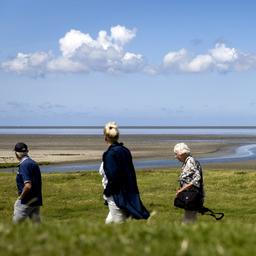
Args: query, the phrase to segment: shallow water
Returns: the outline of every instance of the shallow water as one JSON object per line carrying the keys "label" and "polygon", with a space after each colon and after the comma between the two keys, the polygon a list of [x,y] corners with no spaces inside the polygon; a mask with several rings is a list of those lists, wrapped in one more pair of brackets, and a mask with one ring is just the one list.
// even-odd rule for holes
{"label": "shallow water", "polygon": [[[240,146],[228,155],[219,156],[203,158],[197,158],[202,163],[226,163],[240,161],[244,161],[249,160],[256,159],[256,144],[249,144],[247,145]],[[100,166],[100,162],[95,164],[75,163],[50,165],[44,166],[40,166],[42,172],[48,173],[49,172],[72,172],[79,171],[94,170],[98,171]],[[134,163],[135,169],[145,169],[171,167],[180,166],[180,163],[176,160],[170,160],[158,159],[160,160],[154,159],[156,160],[135,160]],[[4,169],[4,171],[13,171],[16,169],[14,168],[10,169]]]}

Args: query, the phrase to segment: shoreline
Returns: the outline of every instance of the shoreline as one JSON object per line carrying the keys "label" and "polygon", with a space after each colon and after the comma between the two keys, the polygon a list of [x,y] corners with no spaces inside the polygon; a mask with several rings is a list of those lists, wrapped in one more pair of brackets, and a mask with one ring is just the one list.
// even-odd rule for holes
{"label": "shoreline", "polygon": [[[26,134],[14,135],[0,134],[0,164],[9,163],[17,163],[13,150],[14,145],[20,140],[28,144],[30,152],[30,156],[39,163],[47,163],[47,165],[56,165],[78,163],[91,164],[100,163],[103,152],[109,147],[105,143],[102,135],[40,135]],[[230,154],[237,147],[247,144],[256,143],[256,139],[251,136],[217,135],[165,135],[120,135],[120,141],[130,149],[133,156],[134,161],[139,160],[156,160],[169,159],[173,161],[174,157],[172,149],[177,142],[185,142],[191,147],[192,155],[196,158],[201,158],[221,156]],[[221,163],[220,165],[230,166],[230,163]],[[247,166],[252,166],[252,163]],[[2,167],[0,170],[3,171]]]}

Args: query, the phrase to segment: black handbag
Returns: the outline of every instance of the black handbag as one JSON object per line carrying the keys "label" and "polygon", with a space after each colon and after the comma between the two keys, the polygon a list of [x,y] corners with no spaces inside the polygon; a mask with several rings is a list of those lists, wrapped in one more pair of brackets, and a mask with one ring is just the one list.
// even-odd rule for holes
{"label": "black handbag", "polygon": [[187,210],[198,211],[203,207],[203,198],[202,194],[199,190],[193,189],[189,189],[181,192],[175,197],[174,202],[174,206]]}
{"label": "black handbag", "polygon": [[220,212],[217,213],[208,208],[204,207],[203,204],[203,198],[202,193],[198,190],[192,189],[188,189],[190,190],[185,190],[181,192],[175,197],[174,202],[174,206],[187,210],[197,211],[203,215],[209,215],[213,217],[217,220],[221,220],[224,216],[224,213]]}

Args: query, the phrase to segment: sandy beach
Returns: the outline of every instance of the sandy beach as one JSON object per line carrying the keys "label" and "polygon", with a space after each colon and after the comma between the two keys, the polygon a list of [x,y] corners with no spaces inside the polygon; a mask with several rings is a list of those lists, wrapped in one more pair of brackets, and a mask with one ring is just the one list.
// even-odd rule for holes
{"label": "sandy beach", "polygon": [[[39,162],[56,163],[61,163],[80,162],[89,163],[101,161],[102,153],[108,148],[102,136],[98,135],[0,135],[0,163],[16,163],[17,161],[14,155],[13,148],[16,142],[22,141],[28,144],[30,150],[30,154],[32,158]],[[123,142],[132,152],[134,159],[174,159],[173,150],[172,152],[173,147],[176,143],[184,141],[191,147],[192,152],[195,157],[204,157],[228,154],[235,147],[253,142],[254,138],[250,136],[240,136],[200,135],[122,135],[119,142]]]}

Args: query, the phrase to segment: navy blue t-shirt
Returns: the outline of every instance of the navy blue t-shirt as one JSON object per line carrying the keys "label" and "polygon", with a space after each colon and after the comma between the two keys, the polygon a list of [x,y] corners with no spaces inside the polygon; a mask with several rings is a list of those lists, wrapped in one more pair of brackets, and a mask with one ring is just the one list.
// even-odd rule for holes
{"label": "navy blue t-shirt", "polygon": [[42,204],[42,185],[41,174],[40,169],[37,163],[30,158],[29,157],[23,161],[19,166],[19,169],[17,173],[16,180],[19,195],[21,194],[24,187],[24,182],[29,181],[30,181],[32,186],[30,191],[29,192],[21,202],[23,204],[28,204],[31,206],[41,206]]}

